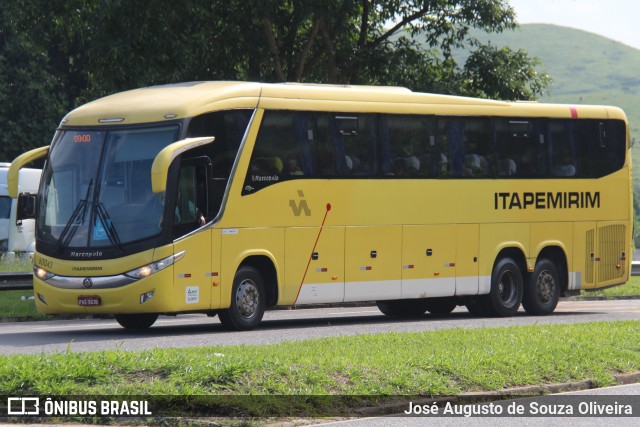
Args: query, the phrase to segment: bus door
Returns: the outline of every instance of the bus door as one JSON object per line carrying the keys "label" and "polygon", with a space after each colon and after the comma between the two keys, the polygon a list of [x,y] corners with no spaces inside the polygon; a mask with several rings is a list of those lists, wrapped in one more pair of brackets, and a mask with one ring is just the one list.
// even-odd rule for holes
{"label": "bus door", "polygon": [[456,288],[456,225],[429,225],[425,226],[403,226],[402,271],[402,298],[425,298],[454,296]]}
{"label": "bus door", "polygon": [[[174,265],[174,295],[177,311],[201,310],[219,306],[219,287],[214,287],[215,274],[212,270],[212,229],[204,226],[211,218],[208,193],[208,185],[210,174],[210,160],[205,157],[182,160],[180,168],[174,207],[169,216],[173,221],[174,251],[177,254],[184,251],[184,257]],[[216,292],[211,291],[216,288]]]}

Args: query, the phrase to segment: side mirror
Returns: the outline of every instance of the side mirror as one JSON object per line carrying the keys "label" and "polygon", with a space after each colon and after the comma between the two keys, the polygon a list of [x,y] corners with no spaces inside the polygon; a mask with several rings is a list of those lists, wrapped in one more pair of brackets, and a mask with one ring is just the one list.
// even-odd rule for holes
{"label": "side mirror", "polygon": [[18,197],[17,205],[16,220],[16,225],[21,225],[23,220],[32,219],[36,219],[36,195],[29,193],[20,193]]}
{"label": "side mirror", "polygon": [[9,196],[12,198],[18,198],[18,184],[19,170],[27,164],[40,158],[47,156],[49,149],[49,145],[31,150],[17,157],[11,164],[7,174],[7,183]]}
{"label": "side mirror", "polygon": [[155,193],[161,193],[166,191],[167,180],[169,167],[174,159],[181,154],[189,150],[199,147],[203,145],[212,143],[216,137],[199,137],[197,138],[189,138],[175,142],[162,149],[155,158],[151,170],[151,175],[152,191]]}

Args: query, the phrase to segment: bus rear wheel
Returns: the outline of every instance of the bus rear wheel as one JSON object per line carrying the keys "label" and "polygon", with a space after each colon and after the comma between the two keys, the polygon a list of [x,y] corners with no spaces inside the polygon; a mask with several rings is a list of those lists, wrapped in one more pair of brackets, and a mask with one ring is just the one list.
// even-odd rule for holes
{"label": "bus rear wheel", "polygon": [[551,260],[542,258],[536,265],[530,280],[525,287],[522,302],[522,304],[526,312],[531,315],[547,315],[553,312],[558,304],[560,293],[560,284],[559,277],[556,266]]}
{"label": "bus rear wheel", "polygon": [[406,300],[393,300],[377,301],[376,303],[380,311],[384,314],[391,317],[421,317],[427,310],[427,300],[423,299],[408,299]]}
{"label": "bus rear wheel", "polygon": [[261,274],[254,267],[248,266],[243,266],[237,272],[235,276],[232,289],[231,304],[229,308],[224,310],[220,310],[219,315],[220,320],[225,329],[238,331],[251,330],[258,326],[264,314],[266,303],[265,304],[266,296],[264,292],[264,282]]}
{"label": "bus rear wheel", "polygon": [[131,330],[141,330],[150,328],[154,324],[158,317],[158,314],[119,314],[114,316],[116,320],[123,328]]}
{"label": "bus rear wheel", "polygon": [[499,260],[494,267],[492,274],[492,280],[490,293],[484,296],[482,303],[488,314],[500,317],[506,317],[513,316],[517,311],[521,303],[523,291],[523,280],[521,271],[517,264],[513,259],[507,257]]}

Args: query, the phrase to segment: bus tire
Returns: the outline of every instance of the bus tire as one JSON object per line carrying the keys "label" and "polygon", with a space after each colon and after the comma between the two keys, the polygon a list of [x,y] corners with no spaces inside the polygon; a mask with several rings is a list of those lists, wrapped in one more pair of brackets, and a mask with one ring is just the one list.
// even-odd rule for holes
{"label": "bus tire", "polygon": [[154,324],[158,317],[158,314],[148,313],[142,314],[119,314],[115,315],[115,319],[120,325],[126,329],[133,330],[142,330],[150,328]]}
{"label": "bus tire", "polygon": [[427,308],[426,299],[407,299],[405,300],[391,300],[377,301],[376,303],[380,311],[384,314],[391,317],[420,317],[426,312]]}
{"label": "bus tire", "polygon": [[262,276],[256,268],[249,266],[243,266],[237,272],[233,281],[231,304],[229,308],[224,310],[219,310],[219,317],[222,324],[225,329],[238,331],[251,330],[258,326],[263,317],[266,305],[266,299],[264,283]]}
{"label": "bus tire", "polygon": [[513,316],[517,311],[521,303],[523,291],[523,278],[520,269],[515,261],[510,258],[506,257],[499,260],[495,265],[492,273],[491,288],[489,294],[485,295],[482,303],[488,314],[500,317],[506,317]]}
{"label": "bus tire", "polygon": [[558,304],[560,293],[560,282],[557,268],[551,260],[543,258],[536,265],[533,274],[524,289],[522,304],[526,312],[531,315],[547,315],[553,312]]}
{"label": "bus tire", "polygon": [[441,297],[439,298],[432,298],[425,300],[426,310],[430,313],[434,315],[446,315],[451,313],[458,305],[454,297]]}

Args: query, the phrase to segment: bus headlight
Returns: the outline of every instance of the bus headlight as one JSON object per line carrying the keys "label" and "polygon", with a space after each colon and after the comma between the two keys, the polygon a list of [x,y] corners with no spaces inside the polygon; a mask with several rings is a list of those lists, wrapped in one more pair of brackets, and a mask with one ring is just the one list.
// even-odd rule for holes
{"label": "bus headlight", "polygon": [[39,278],[41,280],[45,281],[50,278],[54,276],[54,274],[47,271],[39,267],[34,267],[34,272],[35,276]]}
{"label": "bus headlight", "polygon": [[142,279],[158,272],[172,265],[184,257],[186,251],[182,251],[178,253],[165,258],[155,262],[149,264],[135,269],[125,273],[125,275],[137,279]]}

